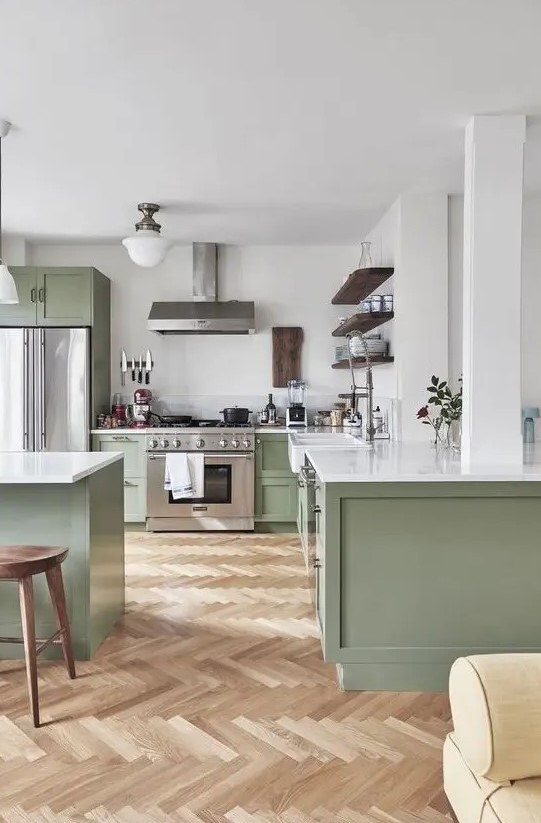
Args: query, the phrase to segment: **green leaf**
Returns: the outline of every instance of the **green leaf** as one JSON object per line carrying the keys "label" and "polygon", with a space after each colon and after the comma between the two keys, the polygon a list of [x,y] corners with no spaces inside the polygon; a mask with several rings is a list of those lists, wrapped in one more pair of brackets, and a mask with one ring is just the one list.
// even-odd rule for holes
{"label": "green leaf", "polygon": [[427,425],[431,425],[430,422],[425,419],[421,421],[423,424]]}
{"label": "green leaf", "polygon": [[431,378],[431,381],[432,385],[437,386],[438,384],[438,379],[437,377],[433,375]]}
{"label": "green leaf", "polygon": [[442,381],[439,385],[438,387],[440,390],[444,388],[447,384],[447,381]]}
{"label": "green leaf", "polygon": [[438,389],[434,386],[428,386],[427,389],[428,392],[436,392],[437,390]]}

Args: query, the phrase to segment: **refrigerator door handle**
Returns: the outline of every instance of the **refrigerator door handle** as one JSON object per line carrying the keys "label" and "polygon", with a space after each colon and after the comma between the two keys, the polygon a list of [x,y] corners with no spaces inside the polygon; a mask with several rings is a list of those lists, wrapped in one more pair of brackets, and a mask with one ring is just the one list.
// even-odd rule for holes
{"label": "refrigerator door handle", "polygon": [[35,330],[34,347],[34,366],[35,370],[34,391],[34,432],[35,450],[38,451],[44,450],[46,446],[45,437],[45,414],[44,391],[45,384],[44,375],[44,334],[43,329],[39,328]]}
{"label": "refrigerator door handle", "polygon": [[39,393],[39,402],[40,424],[39,434],[40,442],[40,450],[46,450],[46,441],[45,386],[45,340],[44,331],[41,327],[39,330],[39,372],[40,376]]}
{"label": "refrigerator door handle", "polygon": [[23,344],[24,348],[23,359],[23,413],[24,417],[23,424],[23,449],[27,452],[30,448],[30,362],[29,339],[29,330],[25,328],[23,334]]}

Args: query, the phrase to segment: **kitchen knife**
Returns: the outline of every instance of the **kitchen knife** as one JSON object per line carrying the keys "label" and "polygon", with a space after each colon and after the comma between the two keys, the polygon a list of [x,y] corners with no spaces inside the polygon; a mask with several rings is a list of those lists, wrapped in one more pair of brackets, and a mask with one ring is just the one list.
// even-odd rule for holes
{"label": "kitchen knife", "polygon": [[134,357],[132,357],[132,381],[135,382],[136,376],[136,358]]}
{"label": "kitchen knife", "polygon": [[146,353],[145,372],[145,384],[149,386],[150,380],[150,373],[152,370],[152,358],[151,353],[148,348]]}
{"label": "kitchen knife", "polygon": [[143,359],[142,354],[139,359],[138,374],[137,382],[142,385],[142,367]]}
{"label": "kitchen knife", "polygon": [[121,354],[121,385],[125,387],[125,381],[126,379],[125,375],[128,370],[126,353],[124,349],[122,349]]}

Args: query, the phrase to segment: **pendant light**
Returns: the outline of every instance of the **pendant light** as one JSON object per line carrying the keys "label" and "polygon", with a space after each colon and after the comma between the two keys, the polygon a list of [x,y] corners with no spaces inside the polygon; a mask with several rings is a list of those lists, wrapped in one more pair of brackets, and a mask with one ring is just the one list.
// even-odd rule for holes
{"label": "pendant light", "polygon": [[2,259],[2,225],[1,221],[2,207],[2,190],[1,167],[1,153],[2,139],[6,137],[9,132],[11,125],[8,121],[0,120],[0,304],[15,304],[19,303],[19,299],[16,287],[15,282],[7,266]]}
{"label": "pendant light", "polygon": [[154,219],[153,215],[160,209],[159,205],[151,203],[139,203],[138,208],[144,217],[135,224],[136,233],[122,240],[122,243],[127,250],[130,258],[135,264],[144,267],[153,267],[162,262],[169,247],[169,242],[160,235],[161,226]]}

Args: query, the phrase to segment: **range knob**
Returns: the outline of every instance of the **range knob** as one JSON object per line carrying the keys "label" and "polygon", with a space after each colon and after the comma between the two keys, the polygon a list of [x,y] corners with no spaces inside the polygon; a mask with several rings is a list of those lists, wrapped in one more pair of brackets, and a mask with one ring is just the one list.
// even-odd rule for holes
{"label": "range knob", "polygon": [[181,441],[177,438],[175,438],[172,442],[172,446],[175,448],[180,448],[181,444]]}
{"label": "range knob", "polygon": [[160,447],[166,449],[164,448],[168,448],[169,444],[169,441],[166,439],[162,439],[160,442]]}
{"label": "range knob", "polygon": [[249,439],[245,438],[243,441],[243,445],[246,449],[250,448],[251,444]]}
{"label": "range knob", "polygon": [[158,440],[154,439],[150,439],[148,444],[151,449],[155,449],[158,445]]}
{"label": "range knob", "polygon": [[222,448],[226,448],[228,442],[225,438],[221,438],[219,442],[220,447]]}
{"label": "range knob", "polygon": [[232,447],[236,449],[237,448],[238,448],[240,444],[238,439],[234,438],[231,442]]}
{"label": "range knob", "polygon": [[205,445],[205,441],[201,438],[196,441],[196,447],[199,448],[203,448]]}

